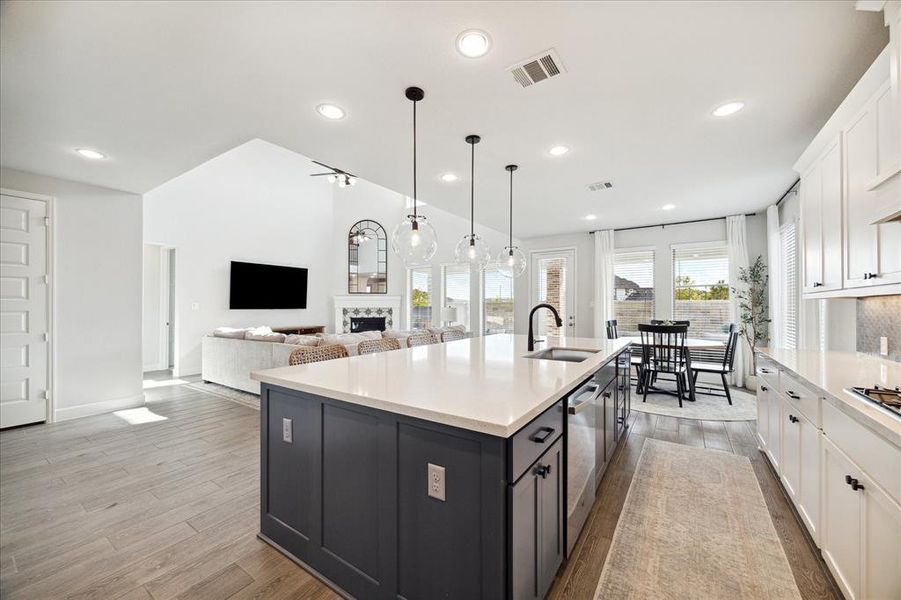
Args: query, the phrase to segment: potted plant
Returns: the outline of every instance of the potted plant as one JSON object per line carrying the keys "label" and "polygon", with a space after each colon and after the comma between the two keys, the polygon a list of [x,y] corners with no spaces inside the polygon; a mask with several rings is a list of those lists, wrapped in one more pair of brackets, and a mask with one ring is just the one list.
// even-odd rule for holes
{"label": "potted plant", "polygon": [[768,338],[768,325],[770,321],[768,315],[767,294],[767,283],[768,279],[767,268],[759,255],[750,267],[739,269],[739,280],[742,284],[731,289],[739,303],[739,317],[740,323],[739,334],[747,343],[751,356],[752,374],[746,377],[746,388],[756,390],[756,356],[755,351],[758,343],[765,342]]}

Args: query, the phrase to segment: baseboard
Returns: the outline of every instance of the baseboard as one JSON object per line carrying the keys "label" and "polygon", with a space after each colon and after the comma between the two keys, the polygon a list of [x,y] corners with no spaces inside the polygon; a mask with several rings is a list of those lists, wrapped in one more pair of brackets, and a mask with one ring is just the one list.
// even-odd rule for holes
{"label": "baseboard", "polygon": [[161,363],[150,365],[145,365],[141,368],[144,373],[158,371],[168,370],[168,367],[164,367]]}
{"label": "baseboard", "polygon": [[145,398],[143,393],[137,395],[76,406],[61,408],[57,408],[54,412],[54,420],[56,422],[90,416],[112,412],[118,410],[143,406],[145,402]]}

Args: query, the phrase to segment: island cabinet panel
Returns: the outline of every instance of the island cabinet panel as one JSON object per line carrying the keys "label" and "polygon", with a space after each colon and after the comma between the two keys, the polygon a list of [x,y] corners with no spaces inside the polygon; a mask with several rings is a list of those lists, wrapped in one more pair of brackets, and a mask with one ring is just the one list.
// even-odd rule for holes
{"label": "island cabinet panel", "polygon": [[[496,599],[509,598],[508,549],[509,513],[508,440],[293,390],[264,384],[261,391],[261,513],[260,536],[348,595],[356,598],[419,600],[437,598]],[[428,463],[445,468],[445,500],[429,496]]]}

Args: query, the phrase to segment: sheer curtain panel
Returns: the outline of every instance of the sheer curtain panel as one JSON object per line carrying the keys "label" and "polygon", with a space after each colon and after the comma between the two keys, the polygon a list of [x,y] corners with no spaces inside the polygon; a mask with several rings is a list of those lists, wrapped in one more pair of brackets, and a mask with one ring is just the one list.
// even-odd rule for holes
{"label": "sheer curtain panel", "polygon": [[[726,242],[729,259],[729,285],[741,291],[744,287],[739,281],[739,270],[748,268],[748,257],[746,237],[746,220],[744,215],[726,217]],[[743,387],[745,383],[745,377],[751,362],[748,356],[748,347],[743,337],[736,346],[734,362],[733,385]],[[735,294],[730,294],[730,303],[729,310],[730,320],[740,326],[739,301]]]}
{"label": "sheer curtain panel", "polygon": [[600,338],[606,338],[606,321],[613,318],[614,268],[615,251],[614,246],[614,230],[603,230],[594,233],[595,259],[594,296],[594,336]]}

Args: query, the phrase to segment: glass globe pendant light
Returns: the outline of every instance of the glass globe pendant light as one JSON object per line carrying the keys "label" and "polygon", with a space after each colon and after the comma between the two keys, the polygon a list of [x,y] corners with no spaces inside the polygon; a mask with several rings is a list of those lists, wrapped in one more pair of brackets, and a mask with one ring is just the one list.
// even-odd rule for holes
{"label": "glass globe pendant light", "polygon": [[510,173],[510,214],[509,245],[504,247],[497,255],[496,263],[496,267],[501,274],[509,278],[515,278],[520,276],[526,271],[527,263],[525,255],[518,247],[513,245],[512,229],[513,211],[513,172],[517,170],[519,166],[510,164],[504,168]]}
{"label": "glass globe pendant light", "polygon": [[464,236],[457,244],[455,248],[455,263],[473,265],[480,271],[485,269],[491,260],[491,252],[486,242],[479,236],[474,233],[474,150],[475,144],[479,143],[481,138],[477,135],[469,135],[464,140],[471,145],[471,228],[470,233]]}
{"label": "glass globe pendant light", "polygon": [[408,87],[405,92],[406,98],[413,102],[413,212],[394,228],[392,235],[392,246],[395,252],[407,268],[427,264],[433,257],[437,249],[437,235],[434,229],[424,216],[417,212],[417,147],[416,112],[417,102],[424,98],[424,91],[417,87]]}

